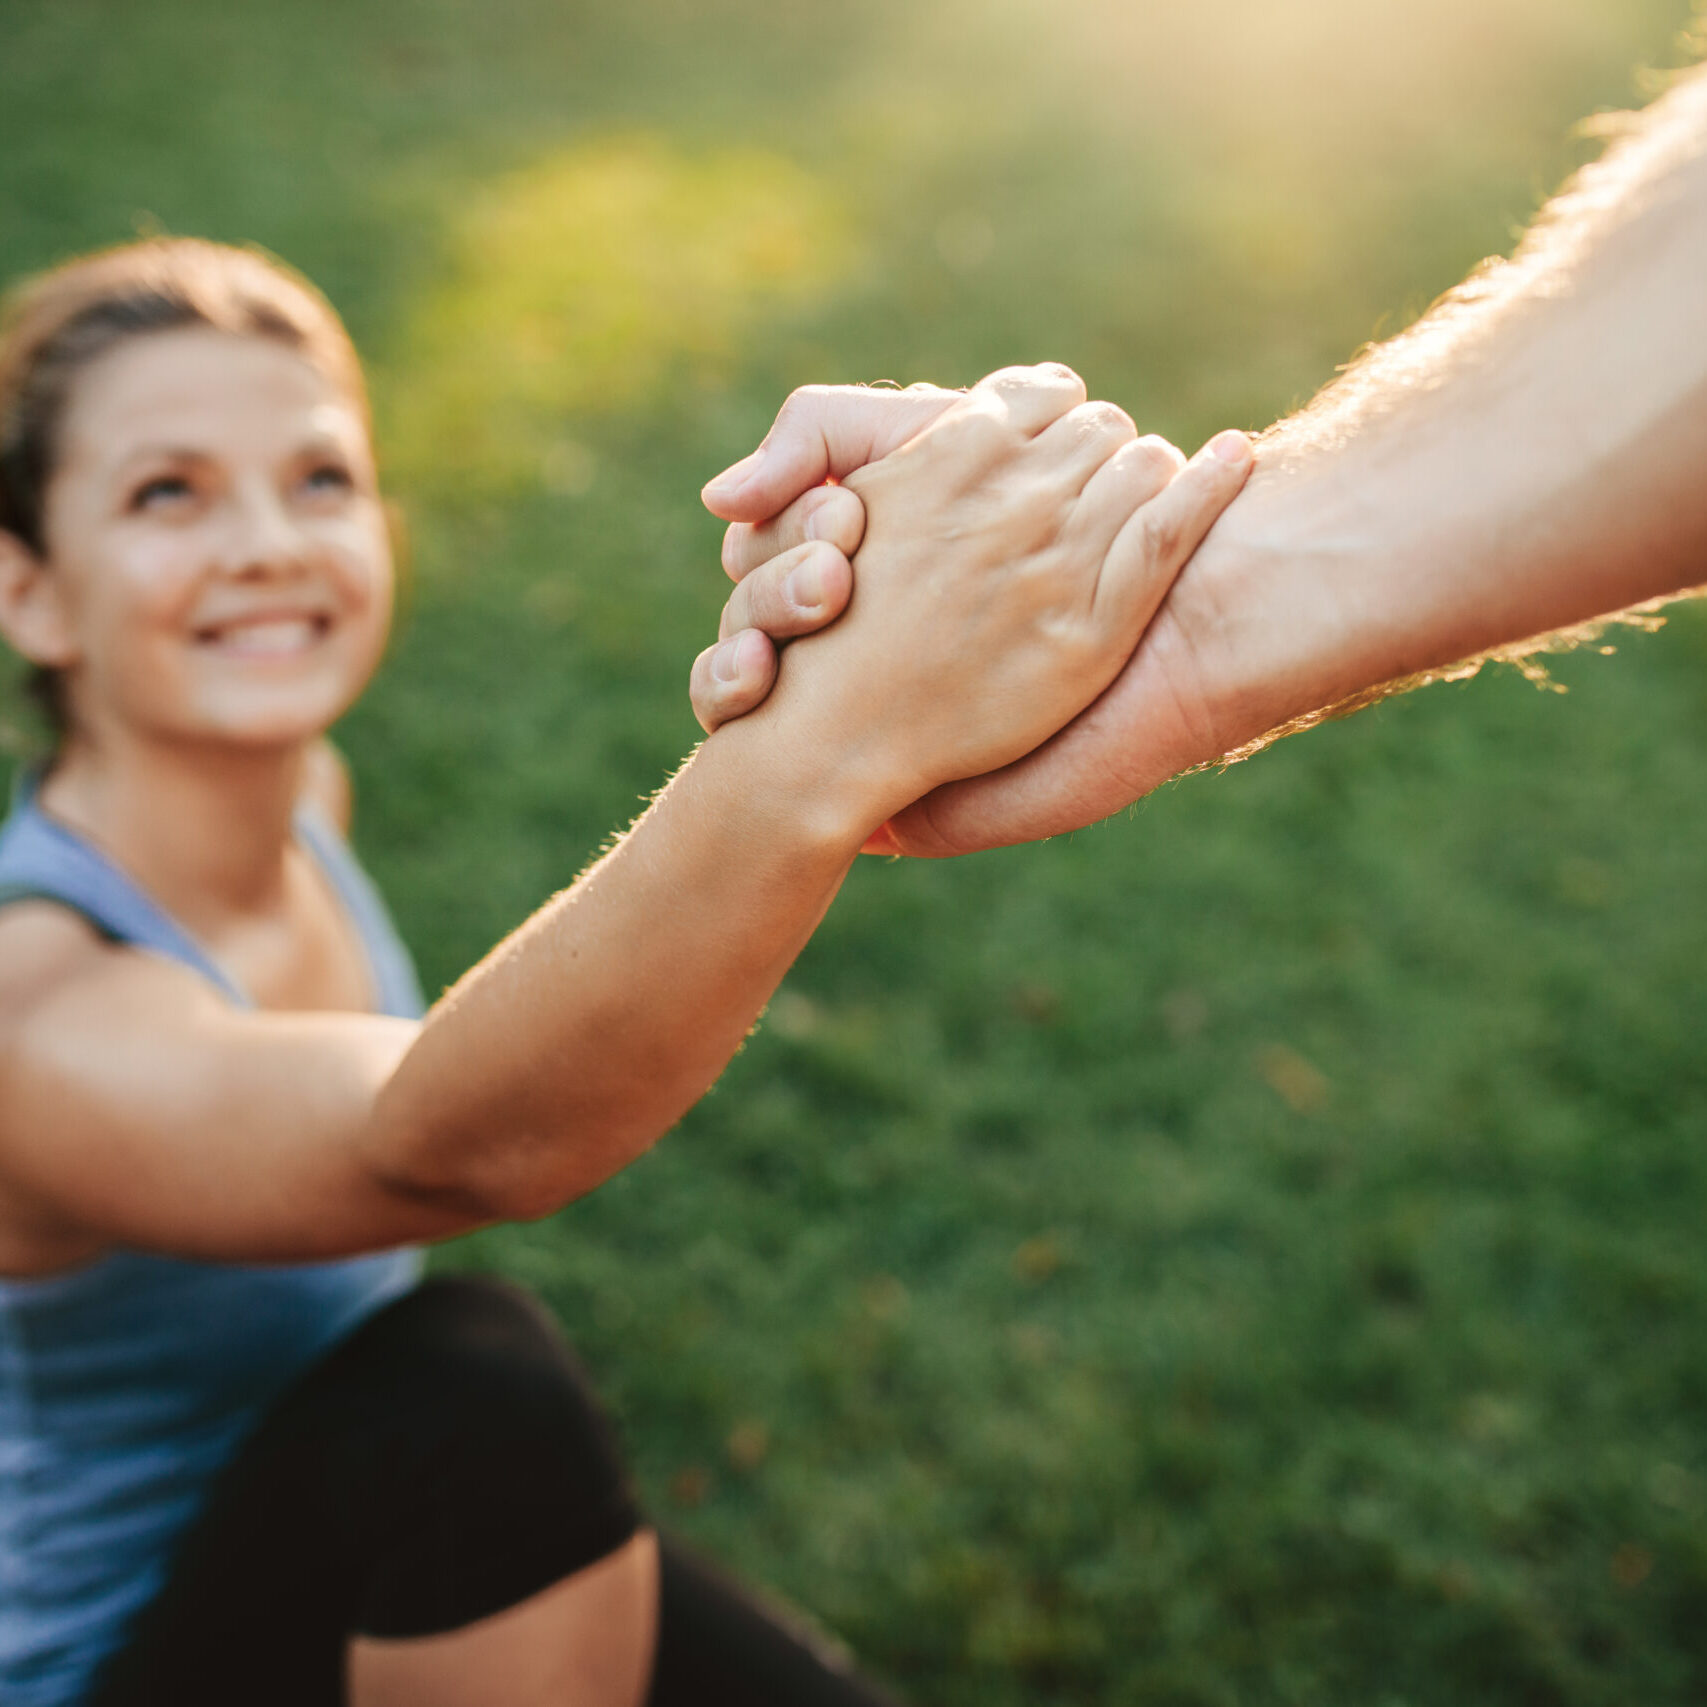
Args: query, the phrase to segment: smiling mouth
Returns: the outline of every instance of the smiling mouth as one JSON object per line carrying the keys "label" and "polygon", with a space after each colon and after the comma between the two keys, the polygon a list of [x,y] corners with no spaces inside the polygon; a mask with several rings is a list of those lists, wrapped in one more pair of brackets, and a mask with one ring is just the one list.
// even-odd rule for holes
{"label": "smiling mouth", "polygon": [[308,651],[330,631],[331,619],[323,614],[273,617],[206,626],[195,631],[197,645],[232,655],[256,658],[284,658]]}

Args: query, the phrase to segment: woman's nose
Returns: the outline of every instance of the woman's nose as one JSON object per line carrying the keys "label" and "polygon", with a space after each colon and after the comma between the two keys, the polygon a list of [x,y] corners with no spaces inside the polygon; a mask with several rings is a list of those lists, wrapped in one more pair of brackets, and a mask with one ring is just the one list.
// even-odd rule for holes
{"label": "woman's nose", "polygon": [[254,491],[236,495],[224,544],[221,567],[228,574],[247,577],[290,575],[300,572],[305,562],[305,542],[302,531],[279,496],[272,491]]}

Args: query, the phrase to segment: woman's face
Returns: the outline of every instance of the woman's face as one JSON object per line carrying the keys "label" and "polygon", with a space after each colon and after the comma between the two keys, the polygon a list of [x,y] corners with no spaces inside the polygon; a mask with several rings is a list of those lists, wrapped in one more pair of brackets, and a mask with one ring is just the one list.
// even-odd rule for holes
{"label": "woman's face", "polygon": [[320,733],[352,703],[378,663],[389,625],[393,583],[390,549],[368,438],[358,406],[322,371],[282,343],[196,328],[132,338],[90,366],[76,381],[61,426],[58,463],[47,492],[44,529],[50,574],[63,607],[68,644],[65,671],[73,727],[169,740],[270,747],[297,743]]}

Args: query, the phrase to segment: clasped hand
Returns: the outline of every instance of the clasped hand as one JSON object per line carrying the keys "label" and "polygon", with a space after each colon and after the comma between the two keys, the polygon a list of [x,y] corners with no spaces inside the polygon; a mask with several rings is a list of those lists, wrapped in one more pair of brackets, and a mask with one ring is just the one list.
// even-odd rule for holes
{"label": "clasped hand", "polygon": [[[1252,458],[1243,434],[1223,433],[1190,462],[1162,438],[1143,436],[1113,404],[1087,402],[1084,385],[1068,368],[1050,365],[999,370],[965,393],[918,386],[902,392],[812,387],[791,396],[761,449],[706,488],[707,506],[729,520],[722,560],[736,586],[723,612],[719,641],[696,659],[690,685],[696,715],[708,731],[758,708],[837,733],[839,763],[871,765],[876,786],[897,793],[891,813],[958,779],[986,775],[1023,757],[1079,715],[1119,675],[1184,563],[1244,482]],[[868,843],[875,851],[912,851],[906,829],[928,806]],[[781,673],[776,643],[813,635]]]}

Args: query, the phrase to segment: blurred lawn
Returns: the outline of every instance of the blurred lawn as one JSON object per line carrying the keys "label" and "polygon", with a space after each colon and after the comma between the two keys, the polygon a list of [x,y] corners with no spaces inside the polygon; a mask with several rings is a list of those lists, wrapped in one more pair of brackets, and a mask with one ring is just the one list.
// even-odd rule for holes
{"label": "blurred lawn", "polygon": [[[1127,822],[953,866],[865,865],[725,1083],[649,1161],[551,1222],[465,1240],[443,1260],[502,1267],[552,1300],[621,1412],[648,1491],[666,1519],[816,1610],[918,1703],[1603,1704],[1707,1699],[1707,1077],[1701,851],[1707,844],[1707,622],[1686,611],[1660,636],[1559,665],[1562,699],[1509,677],[1432,691],[1150,799]],[[191,0],[5,0],[0,7],[0,270],[8,275],[153,227],[268,244],[328,288],[372,360],[394,487],[415,518],[414,603],[390,667],[344,733],[363,793],[358,837],[436,987],[568,878],[695,738],[683,682],[723,591],[697,484],[756,440],[786,389],[806,379],[970,379],[999,362],[1060,356],[1150,425],[1186,441],[1273,418],[1511,236],[1586,148],[1572,122],[1641,98],[1634,67],[1678,64],[1687,0],[1239,0],[1190,8],[1108,0],[886,0],[854,10],[675,0],[339,0],[256,8]]]}

